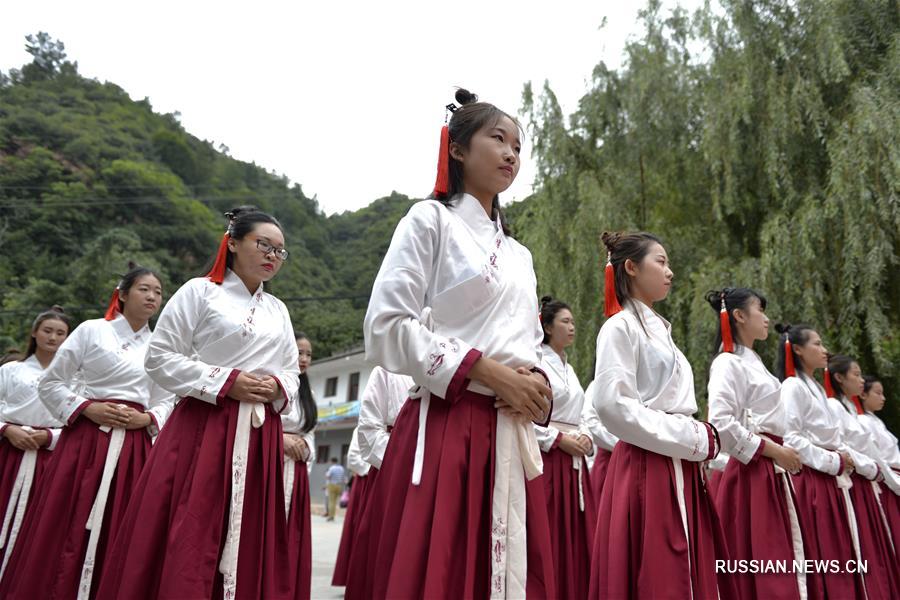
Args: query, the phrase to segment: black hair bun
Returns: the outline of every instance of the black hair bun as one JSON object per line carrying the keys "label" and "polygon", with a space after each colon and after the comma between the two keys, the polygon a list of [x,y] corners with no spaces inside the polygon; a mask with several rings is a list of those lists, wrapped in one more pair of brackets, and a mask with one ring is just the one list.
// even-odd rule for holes
{"label": "black hair bun", "polygon": [[56,305],[51,306],[49,310],[55,312],[63,314],[65,314],[65,310],[62,306],[58,305],[54,304]]}
{"label": "black hair bun", "polygon": [[705,295],[705,299],[713,309],[718,313],[721,309],[721,304],[722,296],[724,292],[719,290],[711,290]]}
{"label": "black hair bun", "polygon": [[223,214],[230,220],[234,220],[243,215],[260,211],[256,206],[248,205],[241,205],[243,206],[236,207]]}
{"label": "black hair bun", "polygon": [[127,271],[131,271],[138,267],[138,265],[136,262],[129,260],[127,264]]}
{"label": "black hair bun", "polygon": [[609,231],[601,233],[601,240],[602,242],[610,253],[614,251],[616,246],[622,235],[620,232],[607,232]]}
{"label": "black hair bun", "polygon": [[476,102],[479,99],[477,95],[463,88],[458,88],[455,94],[455,98],[458,103],[463,106]]}
{"label": "black hair bun", "polygon": [[774,327],[775,331],[780,334],[785,334],[789,332],[791,328],[791,324],[781,323],[777,323]]}
{"label": "black hair bun", "polygon": [[542,297],[540,301],[542,306],[542,307],[552,302],[553,300],[552,296],[547,295]]}

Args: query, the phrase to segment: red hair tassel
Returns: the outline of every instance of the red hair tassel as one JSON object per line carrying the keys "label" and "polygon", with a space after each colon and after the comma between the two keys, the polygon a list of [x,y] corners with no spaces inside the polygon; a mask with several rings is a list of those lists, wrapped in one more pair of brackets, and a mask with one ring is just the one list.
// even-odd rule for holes
{"label": "red hair tassel", "polygon": [[792,377],[796,376],[791,342],[787,338],[785,341],[785,377]]}
{"label": "red hair tassel", "polygon": [[108,307],[105,313],[104,318],[105,320],[110,321],[114,320],[120,312],[119,302],[120,300],[118,287],[117,286],[113,293]]}
{"label": "red hair tassel", "polygon": [[228,242],[230,239],[230,235],[226,232],[223,237],[218,250],[215,261],[207,276],[211,281],[217,284],[221,284],[224,279],[227,264],[228,248]]}
{"label": "red hair tassel", "polygon": [[720,321],[723,352],[732,353],[734,352],[734,345],[729,316],[726,306],[724,294],[723,293],[721,300]]}
{"label": "red hair tassel", "polygon": [[864,410],[858,396],[854,395],[851,399],[856,409],[857,414],[864,414]]}
{"label": "red hair tassel", "polygon": [[449,128],[446,124],[441,128],[440,143],[437,170],[437,175],[433,193],[437,197],[445,197],[449,189]]}
{"label": "red hair tassel", "polygon": [[605,268],[605,308],[604,313],[606,317],[610,317],[621,311],[622,308],[618,300],[615,288],[615,274],[614,267],[611,262],[611,254],[608,254],[607,262]]}

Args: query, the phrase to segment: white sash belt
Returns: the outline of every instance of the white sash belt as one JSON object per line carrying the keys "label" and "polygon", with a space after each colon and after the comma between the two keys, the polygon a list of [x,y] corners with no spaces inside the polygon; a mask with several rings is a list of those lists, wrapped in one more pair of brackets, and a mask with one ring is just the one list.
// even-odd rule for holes
{"label": "white sash belt", "polygon": [[231,472],[231,499],[226,538],[218,570],[223,574],[224,600],[234,600],[236,593],[236,578],[246,478],[246,472],[251,428],[260,428],[265,420],[265,405],[240,402],[235,434]]}
{"label": "white sash belt", "polygon": [[[100,431],[111,434],[108,446],[99,488],[85,527],[91,532],[89,538],[86,554],[83,564],[78,593],[77,600],[87,600],[90,596],[91,584],[94,571],[96,552],[108,498],[111,481],[114,475],[124,442],[126,429],[99,426]],[[118,405],[120,409],[126,407],[125,405]]]}
{"label": "white sash belt", "polygon": [[284,485],[285,511],[286,521],[289,517],[291,501],[292,497],[295,477],[296,462],[292,459],[286,457],[284,461]]}
{"label": "white sash belt", "polygon": [[[800,527],[798,515],[794,501],[793,485],[789,473],[772,460],[776,477],[781,480],[789,518],[792,547],[795,560],[802,564],[805,560],[805,553],[803,547],[802,532]],[[800,600],[806,600],[808,596],[806,577],[802,570],[798,570],[797,577],[799,596]],[[764,433],[756,432],[771,443],[777,443]]]}
{"label": "white sash belt", "polygon": [[[573,464],[573,469],[578,472],[579,509],[582,513],[585,508],[584,502],[583,483],[583,470],[582,465],[584,464],[583,457],[572,456]],[[581,433],[578,426],[568,423],[555,421],[551,421],[549,425],[554,428],[565,434],[575,433],[580,435]]]}
{"label": "white sash belt", "polygon": [[[6,550],[0,570],[1,579],[15,544],[27,506],[36,466],[37,450],[29,450],[24,452],[18,468],[12,491],[8,501],[7,507],[0,532],[0,550],[5,546]],[[32,432],[34,430],[27,426],[22,428]],[[9,533],[9,539],[7,544],[7,533]]]}

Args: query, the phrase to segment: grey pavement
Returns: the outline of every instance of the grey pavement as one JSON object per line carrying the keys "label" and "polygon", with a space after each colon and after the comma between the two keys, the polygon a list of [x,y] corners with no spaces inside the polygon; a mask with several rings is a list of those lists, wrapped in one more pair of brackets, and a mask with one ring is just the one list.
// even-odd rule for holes
{"label": "grey pavement", "polygon": [[334,522],[328,522],[322,515],[321,507],[313,504],[311,517],[312,569],[311,600],[327,600],[342,599],[344,587],[331,587],[331,581],[343,525],[343,510],[338,510],[338,515]]}

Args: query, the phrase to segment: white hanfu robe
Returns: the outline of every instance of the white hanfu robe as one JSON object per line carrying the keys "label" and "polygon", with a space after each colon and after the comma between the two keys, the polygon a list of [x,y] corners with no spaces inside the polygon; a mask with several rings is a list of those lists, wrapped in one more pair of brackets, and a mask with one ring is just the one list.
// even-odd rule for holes
{"label": "white hanfu robe", "polygon": [[[370,375],[360,401],[360,415],[357,429],[358,445],[362,460],[380,470],[390,436],[390,431],[401,409],[415,384],[412,378],[406,375],[391,373],[380,367],[376,366]],[[356,473],[361,476],[366,473]]]}
{"label": "white hanfu robe", "polygon": [[[412,483],[419,484],[424,456],[424,429],[431,394],[446,399],[465,381],[468,370],[483,355],[509,367],[531,369],[540,365],[542,333],[538,319],[539,307],[531,255],[526,248],[504,233],[498,219],[492,222],[476,197],[463,193],[451,199],[449,207],[431,199],[414,204],[398,226],[374,284],[364,325],[367,359],[391,372],[408,374],[421,387],[420,428]],[[524,597],[527,572],[525,480],[539,476],[542,468],[540,452],[531,423],[498,412],[491,529],[492,564],[491,591],[495,597]],[[467,390],[493,397],[494,391],[476,382],[469,382]]]}
{"label": "white hanfu robe", "polygon": [[51,414],[41,402],[38,395],[38,384],[46,372],[35,354],[24,360],[0,365],[0,437],[9,425],[17,425],[28,431],[46,430],[50,436],[49,444],[40,450],[25,450],[18,466],[10,496],[6,501],[6,506],[0,527],[0,550],[5,550],[0,568],[0,578],[4,571],[12,549],[15,545],[28,503],[37,468],[38,454],[41,450],[53,451],[59,438],[62,423]]}
{"label": "white hanfu robe", "polygon": [[[299,386],[298,352],[289,313],[283,302],[265,291],[262,283],[252,294],[235,273],[229,269],[220,286],[205,278],[196,278],[189,281],[175,293],[164,309],[147,351],[145,363],[148,374],[160,385],[179,396],[219,404],[226,396],[239,372],[275,378],[282,394],[271,406],[277,413],[289,412]],[[219,568],[223,575],[226,598],[235,593],[237,564],[250,428],[260,428],[267,417],[263,404],[241,403],[236,425],[232,471],[231,500],[226,539]]]}

